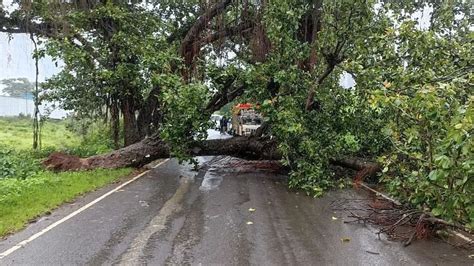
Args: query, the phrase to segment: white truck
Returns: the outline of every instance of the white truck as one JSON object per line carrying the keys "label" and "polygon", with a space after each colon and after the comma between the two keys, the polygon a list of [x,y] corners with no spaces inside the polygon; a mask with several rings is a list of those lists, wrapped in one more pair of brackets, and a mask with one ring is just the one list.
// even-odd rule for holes
{"label": "white truck", "polygon": [[247,136],[254,134],[259,127],[261,126],[263,118],[255,109],[252,104],[238,104],[233,108],[232,117],[232,132],[234,135]]}

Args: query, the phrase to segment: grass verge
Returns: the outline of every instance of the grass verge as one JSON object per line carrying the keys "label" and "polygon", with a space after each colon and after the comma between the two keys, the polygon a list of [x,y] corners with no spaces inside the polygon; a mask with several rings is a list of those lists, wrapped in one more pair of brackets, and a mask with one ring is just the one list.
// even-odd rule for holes
{"label": "grass verge", "polygon": [[131,173],[132,169],[128,168],[111,170],[107,169],[98,169],[90,171],[70,172],[57,173],[49,172],[42,172],[34,177],[22,180],[12,178],[0,180],[0,237],[3,237],[24,227],[30,220],[43,214],[57,207],[61,204],[72,200],[82,194],[99,188]]}
{"label": "grass verge", "polygon": [[[32,148],[33,134],[32,132],[33,124],[32,120],[27,118],[12,118],[0,117],[0,145],[7,146],[17,150],[24,150]],[[73,147],[80,146],[81,137],[67,130],[65,121],[56,121],[52,120],[46,122],[43,126],[41,135],[42,147],[47,148],[64,149],[68,147]]]}

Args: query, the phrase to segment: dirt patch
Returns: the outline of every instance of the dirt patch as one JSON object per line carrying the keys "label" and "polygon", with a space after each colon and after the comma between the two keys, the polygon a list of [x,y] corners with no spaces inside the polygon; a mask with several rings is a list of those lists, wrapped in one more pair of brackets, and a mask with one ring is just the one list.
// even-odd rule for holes
{"label": "dirt patch", "polygon": [[43,161],[43,165],[44,165],[46,169],[56,171],[79,170],[84,169],[85,164],[86,165],[82,159],[76,156],[71,155],[60,152],[54,152],[48,156],[48,158]]}

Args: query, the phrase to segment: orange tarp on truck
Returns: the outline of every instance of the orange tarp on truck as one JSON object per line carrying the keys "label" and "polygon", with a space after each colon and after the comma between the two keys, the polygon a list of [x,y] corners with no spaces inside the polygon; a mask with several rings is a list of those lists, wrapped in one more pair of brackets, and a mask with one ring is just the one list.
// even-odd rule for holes
{"label": "orange tarp on truck", "polygon": [[235,107],[239,109],[247,109],[252,108],[252,104],[247,103],[243,103],[241,104],[237,104]]}

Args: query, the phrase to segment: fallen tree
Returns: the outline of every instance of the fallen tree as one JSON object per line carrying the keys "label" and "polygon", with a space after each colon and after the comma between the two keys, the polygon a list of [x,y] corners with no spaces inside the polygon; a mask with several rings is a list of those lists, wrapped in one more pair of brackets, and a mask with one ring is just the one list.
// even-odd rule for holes
{"label": "fallen tree", "polygon": [[[57,152],[50,155],[43,163],[46,168],[55,171],[84,170],[100,168],[140,167],[153,161],[162,158],[168,158],[172,156],[169,145],[165,142],[157,138],[147,138],[139,142],[123,148],[103,155],[98,155],[87,158],[82,158],[75,156]],[[276,140],[269,137],[261,137],[253,136],[247,137],[240,136],[226,139],[213,139],[195,143],[194,147],[190,148],[188,152],[190,156],[202,156],[225,155],[255,160],[277,160],[281,159],[281,155],[277,148],[278,144]],[[355,178],[356,182],[362,181],[366,177],[375,175],[381,169],[378,164],[359,158],[344,158],[342,159],[331,159],[331,164],[352,169],[357,171]]]}
{"label": "fallen tree", "polygon": [[[300,114],[298,120],[303,124],[315,124],[310,117],[324,117],[320,101],[316,95],[321,94],[337,67],[347,56],[347,36],[365,31],[365,24],[357,24],[356,17],[364,18],[370,7],[363,2],[345,5],[343,12],[347,20],[342,20],[336,32],[330,31],[325,34],[337,34],[334,42],[322,44],[319,40],[324,30],[323,4],[331,15],[331,3],[320,0],[315,0],[299,15],[284,24],[293,26],[286,28],[277,27],[278,10],[271,4],[252,4],[227,0],[216,0],[203,5],[183,5],[178,8],[171,6],[177,13],[172,15],[176,18],[182,8],[187,10],[182,14],[183,28],[171,24],[161,30],[154,21],[167,24],[166,14],[156,16],[133,5],[104,6],[100,4],[69,6],[69,12],[81,14],[87,19],[79,21],[69,19],[61,8],[52,11],[65,18],[60,23],[46,19],[39,25],[32,23],[31,14],[49,19],[50,11],[44,14],[33,9],[20,10],[16,16],[2,17],[7,20],[5,30],[17,30],[35,33],[53,40],[70,40],[69,45],[53,46],[53,51],[60,49],[64,58],[74,58],[65,64],[72,68],[62,73],[66,78],[71,70],[76,73],[75,79],[58,79],[54,87],[57,92],[59,84],[74,84],[64,87],[64,93],[57,94],[60,99],[87,113],[96,106],[101,114],[105,102],[105,118],[109,109],[115,145],[118,146],[120,112],[123,117],[124,142],[125,147],[107,154],[83,158],[57,153],[52,154],[44,163],[47,168],[61,171],[96,168],[139,167],[155,159],[169,157],[176,153],[176,149],[189,156],[208,155],[226,155],[254,159],[281,159],[276,140],[259,137],[238,137],[230,139],[186,143],[183,147],[175,148],[193,136],[204,125],[208,115],[220,109],[226,104],[247,93],[261,83],[261,97],[250,99],[256,102],[265,102],[270,97],[275,113],[282,113],[279,106],[285,97],[299,99],[305,114]],[[238,64],[261,66],[274,64],[268,54],[283,58],[298,58],[290,64],[312,81],[299,88],[285,92],[287,85],[281,86],[286,81],[268,73],[262,68],[254,73],[243,73],[245,68],[232,71],[232,67],[220,68],[218,75],[207,70],[213,63],[206,55],[214,53],[219,54],[221,49],[229,49],[239,56]],[[328,166],[327,162],[357,170],[356,181],[379,172],[380,166],[356,158],[328,159],[339,156],[337,151],[325,156],[320,153],[321,147],[314,146],[316,162],[306,159],[307,151],[299,151],[297,136],[293,133],[295,141],[284,138],[285,132],[280,131],[273,134],[280,137],[280,142],[298,151],[292,152],[285,151],[283,158],[293,161],[302,160],[307,164]],[[150,63],[152,58],[168,57],[167,52],[158,46],[149,54],[140,52],[153,48],[152,44],[161,43],[163,47],[176,46],[176,54],[184,61],[182,65],[173,59],[165,59],[167,67],[163,69],[156,65],[163,65],[162,61]],[[306,45],[309,52],[296,57],[284,55],[289,50],[278,44],[281,36],[290,35],[285,45]],[[209,79],[213,83],[208,92],[179,94],[201,79]],[[167,76],[169,80],[161,83],[141,78],[146,71],[157,76]],[[170,31],[170,35],[163,39],[153,39],[133,38],[144,34],[148,36]],[[185,102],[179,98],[169,99],[168,94],[178,95],[182,98],[198,99],[198,95],[208,94],[208,98]],[[108,73],[124,73],[109,80],[102,80],[104,70]],[[162,132],[173,127],[167,133],[168,139],[158,137],[158,131]],[[134,17],[144,17],[141,21],[150,23],[137,24]],[[91,74],[92,66],[99,68],[96,74]],[[132,66],[142,65],[144,69],[137,71]],[[102,57],[98,51],[105,48],[107,52]],[[96,88],[89,90],[91,84],[101,84]],[[303,92],[304,97],[295,97],[297,92]],[[319,175],[328,176],[324,169]],[[180,127],[180,123],[193,126]],[[127,35],[117,34],[126,30]],[[75,64],[83,61],[86,66]],[[186,111],[186,117],[178,116]],[[84,10],[95,11],[82,14]],[[193,111],[188,106],[197,106]],[[264,19],[266,13],[273,14]],[[115,71],[125,68],[129,71]],[[21,21],[11,21],[14,17]],[[133,46],[123,46],[129,42]],[[210,61],[203,65],[200,61]],[[147,48],[134,50],[142,46]],[[280,120],[274,117],[269,120]]]}
{"label": "fallen tree", "polygon": [[[169,158],[171,154],[169,145],[165,142],[157,138],[147,138],[139,142],[115,151],[102,155],[98,155],[87,158],[82,158],[57,152],[50,155],[43,163],[46,168],[58,171],[91,169],[100,167],[105,168],[134,167],[140,167],[157,159],[164,158]],[[261,137],[235,137],[228,139],[215,139],[198,142],[188,151],[190,156],[223,155],[229,155],[237,157],[252,159],[262,159],[277,160],[281,157],[276,148],[276,141]]]}
{"label": "fallen tree", "polygon": [[[45,84],[50,97],[87,118],[91,116],[110,123],[115,144],[119,147],[119,127],[123,125],[124,145],[134,144],[110,153],[83,159],[62,154],[53,154],[45,163],[49,168],[59,170],[130,166],[138,167],[154,159],[175,156],[180,159],[196,155],[214,155],[221,154],[254,159],[280,158],[291,168],[289,185],[316,196],[336,185],[330,164],[357,169],[356,182],[381,170],[378,165],[351,157],[361,155],[379,160],[384,167],[384,174],[389,190],[401,199],[423,208],[429,208],[435,216],[457,220],[474,228],[471,212],[472,178],[472,163],[473,100],[470,96],[472,66],[471,41],[468,26],[472,8],[461,1],[446,3],[427,1],[433,10],[430,29],[418,29],[410,15],[423,10],[426,5],[417,3],[381,1],[376,8],[371,1],[242,1],[214,0],[209,1],[165,1],[151,9],[143,9],[139,2],[93,2],[84,6],[81,1],[60,2],[57,9],[43,1],[23,2],[15,14],[0,8],[0,30],[12,33],[25,32],[48,38],[45,54],[60,58],[66,69]],[[209,116],[233,100],[259,105],[275,139],[241,138],[195,142],[209,126]],[[341,77],[349,75],[356,81],[352,90],[341,86]],[[440,63],[443,68],[432,68]]]}

